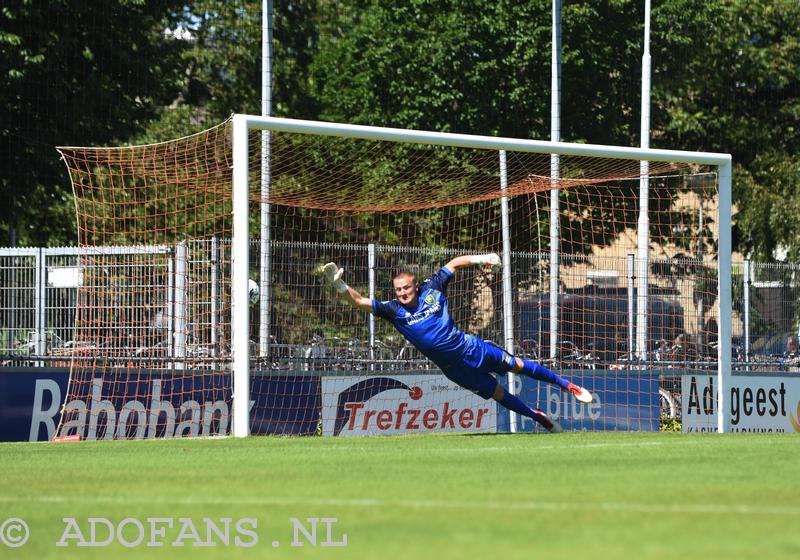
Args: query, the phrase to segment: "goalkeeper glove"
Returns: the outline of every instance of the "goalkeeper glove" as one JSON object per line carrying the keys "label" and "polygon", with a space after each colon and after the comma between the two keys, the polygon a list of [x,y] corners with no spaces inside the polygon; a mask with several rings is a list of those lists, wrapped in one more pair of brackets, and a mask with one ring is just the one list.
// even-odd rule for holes
{"label": "goalkeeper glove", "polygon": [[322,271],[324,281],[335,289],[340,293],[344,293],[348,290],[348,286],[341,278],[345,269],[339,268],[335,263],[329,262],[323,266]]}
{"label": "goalkeeper glove", "polygon": [[491,267],[493,271],[499,270],[501,265],[501,261],[499,255],[495,253],[490,253],[488,254],[474,255],[470,257],[470,262],[473,264],[478,264],[487,267]]}

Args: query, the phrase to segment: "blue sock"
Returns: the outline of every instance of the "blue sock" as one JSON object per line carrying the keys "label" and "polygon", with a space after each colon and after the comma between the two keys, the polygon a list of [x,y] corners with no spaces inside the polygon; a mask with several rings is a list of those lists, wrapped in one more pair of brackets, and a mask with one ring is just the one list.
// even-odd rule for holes
{"label": "blue sock", "polygon": [[522,374],[537,380],[545,381],[545,382],[558,385],[563,389],[566,389],[570,382],[547,368],[537,363],[528,360],[522,359],[523,365]]}
{"label": "blue sock", "polygon": [[501,405],[510,410],[522,415],[530,418],[543,425],[549,429],[552,425],[545,415],[527,405],[517,397],[504,390],[504,395],[503,399],[499,401]]}

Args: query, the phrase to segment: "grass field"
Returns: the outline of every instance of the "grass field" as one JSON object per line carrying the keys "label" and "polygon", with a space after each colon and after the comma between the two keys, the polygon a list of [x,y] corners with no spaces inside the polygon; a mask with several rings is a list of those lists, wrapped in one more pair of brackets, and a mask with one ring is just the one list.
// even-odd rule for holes
{"label": "grass field", "polygon": [[[29,525],[29,539],[15,549],[0,544],[1,558],[264,558],[387,559],[558,558],[725,558],[796,559],[800,557],[800,458],[797,438],[786,434],[652,434],[567,433],[527,435],[453,435],[364,438],[267,438],[126,442],[0,445],[0,522],[6,542],[18,542],[22,533],[8,518],[20,518]],[[76,528],[88,543],[91,517],[108,519],[130,545],[142,536],[140,544],[126,548],[116,539],[108,546],[80,547]],[[299,531],[296,539],[305,546],[292,546],[295,517],[311,532],[310,518],[336,518],[329,542],[342,542],[346,533],[348,546],[324,546],[327,525],[319,521],[316,547]],[[229,545],[216,535],[207,541],[204,518],[212,518],[221,531],[226,517],[232,519]],[[172,528],[160,521],[164,534],[151,533],[149,518],[172,518]],[[109,539],[107,525],[97,524],[96,542]],[[132,522],[120,523],[127,517],[142,523],[143,532]],[[236,546],[235,536],[253,547]],[[198,547],[192,544],[208,541],[216,546]]]}

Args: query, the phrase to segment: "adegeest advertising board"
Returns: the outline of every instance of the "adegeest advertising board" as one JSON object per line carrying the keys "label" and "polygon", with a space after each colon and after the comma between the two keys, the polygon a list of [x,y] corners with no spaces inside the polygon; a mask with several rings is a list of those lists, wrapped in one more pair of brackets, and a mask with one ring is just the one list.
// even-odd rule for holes
{"label": "adegeest advertising board", "polygon": [[[800,432],[800,377],[797,373],[777,372],[760,372],[757,374],[733,375],[727,389],[729,400],[729,421],[726,431],[735,432],[782,432],[793,433]],[[682,431],[687,432],[717,431],[718,383],[716,375],[712,374],[685,373],[681,376],[682,396],[681,402],[682,412]]]}

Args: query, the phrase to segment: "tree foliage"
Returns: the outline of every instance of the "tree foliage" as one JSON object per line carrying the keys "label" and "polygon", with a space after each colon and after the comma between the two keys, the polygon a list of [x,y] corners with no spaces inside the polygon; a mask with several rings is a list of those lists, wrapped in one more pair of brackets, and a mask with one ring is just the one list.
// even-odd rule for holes
{"label": "tree foliage", "polygon": [[[0,94],[6,110],[0,120],[0,148],[5,156],[0,188],[8,203],[0,209],[0,233],[7,238],[13,230],[21,243],[74,242],[74,222],[66,176],[52,149],[55,144],[94,144],[155,142],[194,132],[235,112],[261,113],[261,2],[253,0],[197,0],[188,2],[127,0],[81,3],[58,0],[41,4],[20,0],[0,9]],[[272,114],[290,117],[542,139],[550,138],[551,0],[474,2],[463,0],[275,0],[274,9]],[[800,256],[800,216],[791,201],[798,198],[798,155],[800,144],[800,5],[796,1],[662,0],[654,4],[652,16],[652,142],[653,147],[731,152],[735,162],[736,239],[741,249],[765,259],[781,247],[791,259]],[[643,7],[637,0],[605,0],[601,2],[565,1],[563,10],[562,140],[638,146]]]}
{"label": "tree foliage", "polygon": [[[800,4],[786,0],[763,2],[665,0],[656,4],[652,16],[652,147],[731,152],[736,166],[735,195],[738,249],[769,259],[780,246],[790,255],[800,254],[800,215],[789,210],[776,214],[767,207],[772,201],[797,198],[798,178],[792,162],[798,160],[800,109]],[[312,67],[323,118],[348,122],[536,138],[549,138],[550,88],[550,2],[492,2],[477,8],[468,1],[375,2],[345,37],[324,44]],[[566,2],[563,11],[563,79],[561,139],[636,146],[640,143],[639,116],[643,22],[642,3],[628,0],[611,0],[603,2]]]}
{"label": "tree foliage", "polygon": [[0,235],[11,243],[51,244],[74,243],[74,212],[66,173],[54,149],[54,145],[73,145],[100,144],[128,137],[154,115],[154,108],[166,104],[178,87],[180,68],[177,61],[180,45],[164,32],[180,2],[168,1],[110,0],[106,2],[78,2],[56,0],[48,2],[15,1],[0,8],[0,104],[5,108],[0,115],[0,151],[4,155],[0,187],[4,202],[0,207]]}

